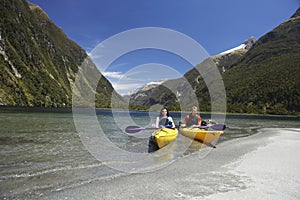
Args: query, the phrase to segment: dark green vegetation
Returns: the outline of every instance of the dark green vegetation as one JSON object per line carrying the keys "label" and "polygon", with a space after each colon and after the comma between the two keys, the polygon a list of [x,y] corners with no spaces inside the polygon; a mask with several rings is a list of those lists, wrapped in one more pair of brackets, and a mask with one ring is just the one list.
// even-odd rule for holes
{"label": "dark green vegetation", "polygon": [[[206,60],[195,67],[184,75],[192,87],[199,101],[199,106],[201,111],[211,111],[211,98],[206,85],[201,76],[196,68],[207,67],[211,61],[216,63],[222,75],[226,91],[227,99],[227,112],[238,113],[271,114],[286,114],[299,115],[300,111],[300,11],[299,8],[292,17],[262,37],[247,51],[240,51],[234,52],[222,57],[216,56]],[[175,91],[183,96],[186,88],[181,79],[173,80],[174,84],[172,91],[169,90],[165,87],[161,86],[151,89],[146,96],[139,94],[133,95],[131,99],[131,104],[150,106],[154,104],[160,104],[168,106],[172,109],[179,110],[178,94],[170,92]],[[222,66],[226,69],[225,73],[222,73]]]}
{"label": "dark green vegetation", "polygon": [[236,63],[231,69],[224,73],[223,77],[226,88],[228,103],[228,108],[229,112],[249,113],[276,114],[300,114],[300,9],[289,19],[270,32],[259,39],[245,55],[240,62]]}
{"label": "dark green vegetation", "polygon": [[[87,55],[84,50],[66,36],[61,29],[54,25],[45,13],[38,6],[29,4],[24,0],[1,0],[0,5],[0,70],[0,105],[34,106],[49,107],[70,107],[72,104],[72,87],[75,80],[76,74]],[[110,107],[110,97],[114,90],[106,78],[102,77],[99,81],[97,89],[94,93],[97,99],[96,104],[97,107]]]}

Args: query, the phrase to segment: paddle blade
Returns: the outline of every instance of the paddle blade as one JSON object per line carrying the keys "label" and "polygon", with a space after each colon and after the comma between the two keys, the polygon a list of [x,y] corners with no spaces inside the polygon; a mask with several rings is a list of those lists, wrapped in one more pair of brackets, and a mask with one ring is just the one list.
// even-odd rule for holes
{"label": "paddle blade", "polygon": [[125,132],[128,133],[134,133],[138,132],[142,130],[145,130],[145,128],[137,126],[129,126],[125,128]]}
{"label": "paddle blade", "polygon": [[202,126],[198,127],[201,128],[205,129],[210,128],[216,130],[223,130],[227,127],[226,126],[225,124],[213,124],[215,125],[207,126]]}
{"label": "paddle blade", "polygon": [[227,127],[226,126],[225,124],[215,124],[211,126],[208,127],[213,129],[216,130],[223,130]]}

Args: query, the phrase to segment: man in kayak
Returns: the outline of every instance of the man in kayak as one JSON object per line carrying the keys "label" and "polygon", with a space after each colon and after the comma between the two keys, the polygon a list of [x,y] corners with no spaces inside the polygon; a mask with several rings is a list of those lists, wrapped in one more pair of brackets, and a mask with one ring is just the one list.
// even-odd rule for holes
{"label": "man in kayak", "polygon": [[196,127],[200,127],[201,125],[201,119],[202,121],[200,114],[198,114],[198,110],[196,106],[193,106],[190,114],[186,115],[185,120],[184,118],[184,123],[180,125],[182,126],[180,127],[192,127],[190,128]]}

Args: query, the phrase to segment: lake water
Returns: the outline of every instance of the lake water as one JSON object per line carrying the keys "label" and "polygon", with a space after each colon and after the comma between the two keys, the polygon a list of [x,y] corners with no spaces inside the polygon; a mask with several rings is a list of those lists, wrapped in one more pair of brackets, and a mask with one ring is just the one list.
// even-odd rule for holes
{"label": "lake water", "polygon": [[[56,110],[52,113],[50,110],[32,109],[0,109],[0,148],[1,152],[0,161],[0,199],[11,199],[15,198],[30,199],[45,195],[49,192],[60,191],[65,189],[72,188],[99,180],[108,180],[115,177],[122,176],[128,176],[130,173],[112,168],[111,166],[119,166],[120,164],[111,165],[106,161],[99,161],[89,152],[84,144],[83,139],[78,133],[77,127],[74,123],[74,117],[72,113],[61,110]],[[128,113],[124,111],[115,111],[113,115],[110,110],[96,110],[96,117],[105,135],[111,143],[123,151],[136,153],[133,155],[147,155],[148,143],[148,138],[151,134],[152,130],[147,130],[139,132],[137,137],[133,135],[129,135],[124,132],[124,127],[136,124],[140,126],[149,127],[154,121],[157,113],[140,112],[134,111],[130,112],[131,120],[134,124],[127,124]],[[246,137],[257,132],[259,129],[267,127],[286,128],[300,128],[299,118],[291,117],[261,116],[227,115],[225,123],[228,127],[220,138],[219,142],[241,137]],[[173,161],[183,156],[187,156],[198,151],[202,151],[203,146],[200,142],[193,141],[182,155],[171,155]],[[176,124],[184,118],[178,113],[171,113]],[[202,114],[202,119],[209,119],[210,115]],[[125,123],[120,127],[119,123]],[[87,133],[90,127],[86,127]],[[158,159],[154,162],[161,162]],[[118,118],[117,123],[114,118]]]}

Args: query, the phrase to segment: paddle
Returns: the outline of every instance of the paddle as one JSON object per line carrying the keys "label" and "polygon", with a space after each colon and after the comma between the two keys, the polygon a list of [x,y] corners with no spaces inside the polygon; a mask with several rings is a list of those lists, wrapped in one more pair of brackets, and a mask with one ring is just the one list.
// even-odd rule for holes
{"label": "paddle", "polygon": [[201,126],[198,128],[203,129],[211,128],[215,130],[222,130],[226,129],[226,125],[224,124],[213,124],[215,125],[207,126]]}
{"label": "paddle", "polygon": [[134,133],[138,132],[142,130],[155,129],[157,128],[151,128],[153,127],[149,128],[146,128],[138,126],[129,126],[125,128],[125,132],[128,133]]}
{"label": "paddle", "polygon": [[[128,133],[136,133],[143,130],[155,129],[157,128],[146,128],[138,126],[129,126],[125,128],[125,132]],[[205,129],[207,128],[211,128],[215,130],[224,130],[226,127],[226,125],[222,124],[215,124],[211,126],[200,126],[199,128]]]}

